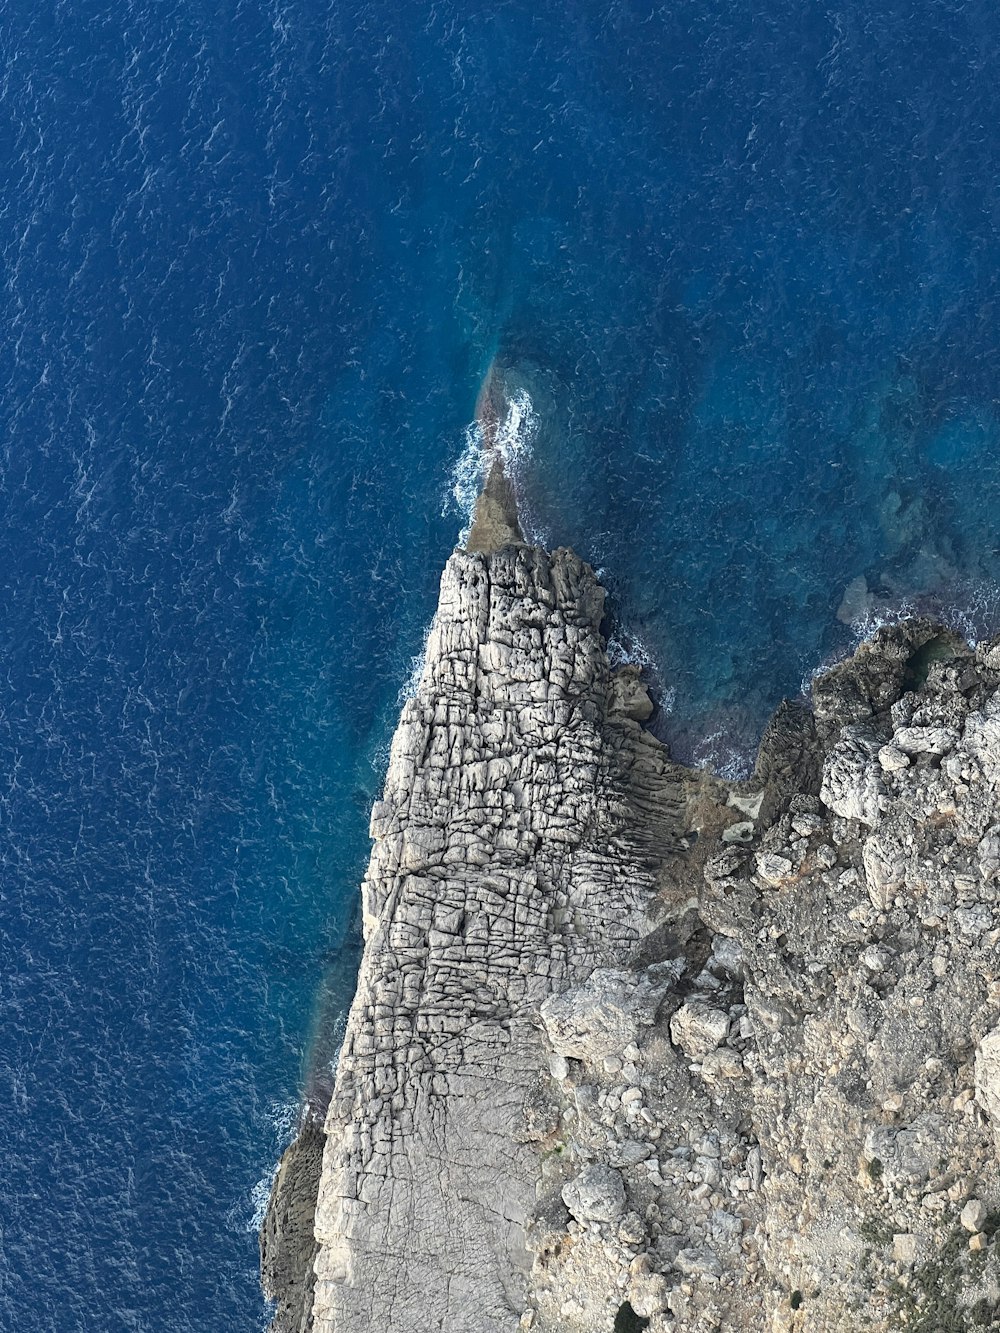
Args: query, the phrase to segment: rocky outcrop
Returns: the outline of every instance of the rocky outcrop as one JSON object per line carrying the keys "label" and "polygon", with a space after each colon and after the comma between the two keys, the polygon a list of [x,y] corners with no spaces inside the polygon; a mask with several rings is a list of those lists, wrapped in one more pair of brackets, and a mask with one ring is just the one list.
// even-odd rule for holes
{"label": "rocky outcrop", "polygon": [[700,914],[709,929],[738,944],[743,958],[742,1007],[750,1043],[743,1053],[744,1079],[729,1101],[741,1108],[760,1162],[756,1221],[743,1237],[748,1266],[758,1273],[767,1329],[962,1329],[997,1325],[1000,1272],[992,1240],[1000,1197],[989,1088],[994,1079],[993,1034],[1000,1012],[1000,922],[989,841],[1000,812],[1000,701],[995,648],[975,652],[936,626],[915,622],[881,632],[859,655],[816,684],[816,718],[826,746],[819,798],[803,791],[747,848],[722,852],[708,863]]}
{"label": "rocky outcrop", "polygon": [[314,1265],[318,1248],[315,1236],[315,1213],[326,1139],[321,1118],[308,1106],[304,1112],[298,1133],[283,1155],[276,1172],[260,1234],[260,1247],[262,1282],[265,1295],[277,1307],[273,1326],[291,1333],[307,1333],[311,1329],[314,1282]]}
{"label": "rocky outcrop", "polygon": [[784,705],[767,730],[752,781],[733,787],[679,767],[642,727],[651,707],[636,670],[610,671],[600,633],[604,593],[576,555],[524,545],[509,488],[498,468],[486,486],[469,544],[448,561],[419,689],[399,719],[383,796],[372,812],[373,855],[363,887],[366,949],[326,1122],[313,1234],[301,1235],[308,1187],[292,1161],[275,1185],[267,1254],[315,1258],[265,1262],[279,1330],[490,1333],[585,1333],[642,1328],[661,1333],[970,1329],[1000,1325],[1000,1270],[993,1238],[1000,1216],[1000,692],[1000,649],[976,650],[926,620],[880,631],[856,656],[815,681],[812,706]]}
{"label": "rocky outcrop", "polygon": [[[486,486],[467,549],[447,563],[418,693],[406,704],[394,739],[383,798],[372,811],[373,853],[362,891],[366,948],[326,1124],[326,1148],[315,1216],[317,1251],[310,1314],[284,1307],[275,1327],[359,1332],[448,1328],[508,1333],[528,1310],[542,1162],[565,1147],[551,1069],[561,1069],[546,1036],[545,1002],[614,975],[603,1011],[615,1034],[603,1038],[609,1052],[652,1021],[671,974],[632,996],[629,963],[649,928],[646,914],[665,857],[681,854],[697,798],[713,782],[672,765],[635,721],[650,709],[635,673],[611,674],[600,634],[604,595],[590,568],[566,549],[549,554],[522,544],[509,488],[498,466]],[[642,802],[657,807],[654,820],[641,813]]]}

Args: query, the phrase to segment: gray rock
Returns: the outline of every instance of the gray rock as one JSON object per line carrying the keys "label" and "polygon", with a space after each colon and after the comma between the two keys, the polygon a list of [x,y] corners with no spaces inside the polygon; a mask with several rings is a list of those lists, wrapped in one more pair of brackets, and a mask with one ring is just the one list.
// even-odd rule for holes
{"label": "gray rock", "polygon": [[751,820],[737,822],[728,826],[722,831],[721,838],[724,843],[748,844],[753,841],[755,826]]}
{"label": "gray rock", "polygon": [[927,1112],[909,1125],[887,1125],[871,1129],[864,1139],[863,1156],[869,1164],[878,1163],[880,1179],[897,1188],[921,1184],[932,1175],[940,1158],[942,1122],[938,1114]]}
{"label": "gray rock", "polygon": [[988,1216],[988,1210],[986,1206],[981,1200],[972,1198],[964,1206],[960,1215],[960,1222],[963,1228],[970,1233],[977,1234],[981,1232]]}
{"label": "gray rock", "polygon": [[910,760],[907,754],[894,745],[883,745],[878,752],[878,760],[884,772],[895,773],[910,767]]}
{"label": "gray rock", "polygon": [[934,726],[908,726],[896,731],[893,738],[893,744],[896,749],[909,756],[924,754],[942,756],[954,749],[958,739],[958,733],[951,728]]}
{"label": "gray rock", "polygon": [[667,983],[650,980],[648,975],[639,975],[618,969],[596,969],[582,985],[546,999],[541,1006],[540,1013],[551,1046],[557,1054],[595,1063],[609,1056],[618,1056],[654,1021],[657,1009],[668,989]]}
{"label": "gray rock", "polygon": [[629,1286],[629,1300],[635,1314],[640,1318],[650,1319],[668,1309],[668,1301],[670,1286],[664,1277],[657,1273],[644,1273],[633,1278]]}
{"label": "gray rock", "polygon": [[[600,632],[605,596],[592,571],[569,550],[550,553],[522,544],[510,489],[495,469],[478,510],[469,551],[455,553],[447,564],[417,692],[404,706],[393,742],[383,796],[372,812],[372,857],[363,886],[365,949],[325,1126],[325,1149],[315,1211],[315,1282],[311,1313],[313,1333],[407,1333],[438,1326],[474,1333],[509,1333],[529,1303],[533,1256],[558,1248],[557,1232],[533,1212],[540,1180],[562,1169],[564,1125],[599,1114],[599,1096],[570,1100],[568,1059],[598,1060],[594,1076],[605,1077],[599,1055],[632,1051],[677,975],[635,972],[627,966],[648,929],[646,913],[667,858],[686,857],[687,812],[699,791],[722,791],[721,783],[671,764],[659,742],[640,729],[638,690],[626,701],[612,678]],[[619,1219],[625,1207],[621,1173],[597,1163],[570,1194],[583,1214]],[[593,1280],[575,1286],[602,1322],[613,1324],[612,1292]],[[657,1134],[646,1107],[635,1103],[636,1133]],[[278,1312],[275,1333],[298,1333],[300,1327]],[[586,1180],[604,1180],[605,1192],[585,1193]],[[637,1050],[623,1068],[635,1082]],[[577,1300],[553,1289],[552,1301]]]}
{"label": "gray rock", "polygon": [[975,1055],[975,1078],[976,1100],[989,1117],[998,1153],[1000,1153],[1000,1026],[997,1026],[979,1042]]}
{"label": "gray rock", "polygon": [[969,715],[963,738],[964,746],[977,761],[987,783],[994,788],[1000,781],[1000,714],[985,712]]}
{"label": "gray rock", "polygon": [[896,840],[890,830],[882,829],[865,840],[862,849],[862,861],[869,897],[874,907],[879,910],[887,910],[896,892],[904,883],[907,860],[905,849]]}
{"label": "gray rock", "polygon": [[723,977],[734,980],[741,980],[744,974],[744,951],[739,941],[723,935],[715,935],[712,944],[712,952],[708,964],[712,971]]}
{"label": "gray rock", "polygon": [[[809,1327],[843,1333],[878,1324],[902,1268],[932,1260],[950,1242],[960,1204],[998,1198],[1000,1075],[995,917],[1000,858],[1000,669],[927,620],[888,627],[814,684],[814,714],[786,706],[768,730],[752,782],[735,788],[680,768],[639,724],[645,709],[636,672],[612,676],[600,634],[604,596],[591,571],[569,551],[546,553],[522,544],[511,492],[496,477],[481,505],[474,547],[448,561],[420,685],[399,719],[383,796],[372,812],[373,853],[363,888],[365,952],[324,1130],[321,1172],[284,1170],[263,1235],[279,1333],[408,1333],[437,1326],[465,1333],[586,1333],[614,1327],[624,1301],[657,1332]],[[761,858],[722,837],[734,808],[753,820]],[[980,1298],[962,1255],[948,1274],[958,1309]],[[974,1246],[987,1244],[981,1216],[962,1212]],[[656,1016],[686,987],[668,1028]],[[788,1308],[791,1290],[806,1293],[803,1315]],[[305,1222],[316,1187],[314,1230]]]}
{"label": "gray rock", "polygon": [[543,1196],[532,1210],[527,1220],[526,1239],[527,1248],[531,1253],[545,1255],[557,1248],[564,1240],[567,1234],[570,1215],[560,1191],[550,1191]]}
{"label": "gray rock", "polygon": [[580,1222],[616,1222],[624,1216],[626,1209],[626,1198],[623,1180],[619,1171],[607,1165],[595,1164],[587,1167],[563,1188],[562,1197],[571,1214]]}
{"label": "gray rock", "polygon": [[893,1257],[899,1263],[911,1267],[926,1260],[928,1253],[928,1247],[926,1237],[913,1232],[908,1233],[896,1233],[893,1237]]}
{"label": "gray rock", "polygon": [[706,1278],[719,1278],[722,1274],[722,1265],[718,1255],[708,1246],[698,1246],[683,1249],[678,1253],[674,1262],[679,1271],[685,1275]]}
{"label": "gray rock", "polygon": [[297,1137],[285,1151],[279,1164],[260,1234],[260,1252],[262,1287],[267,1298],[276,1304],[275,1325],[296,1330],[309,1328],[314,1292],[313,1266],[317,1248],[314,1236],[314,1216],[321,1174],[325,1139],[320,1118],[307,1111]]}
{"label": "gray rock", "polygon": [[616,713],[640,722],[648,721],[654,710],[654,706],[641,679],[641,668],[631,665],[626,665],[618,670],[612,678],[612,692],[610,710],[612,714]]}
{"label": "gray rock", "polygon": [[878,823],[881,799],[884,795],[881,767],[876,759],[880,746],[873,733],[861,726],[849,726],[842,729],[842,739],[834,745],[825,762],[820,794],[823,801],[834,813],[846,819],[856,820],[873,827]]}
{"label": "gray rock", "polygon": [[567,1059],[561,1054],[554,1053],[549,1056],[548,1064],[550,1073],[553,1078],[558,1081],[564,1080],[568,1077],[569,1067]]}
{"label": "gray rock", "polygon": [[682,1005],[669,1020],[672,1041],[691,1059],[702,1059],[725,1041],[730,1029],[730,1016],[726,1012],[700,1002],[691,1002]]}
{"label": "gray rock", "polygon": [[618,1238],[623,1244],[637,1247],[645,1244],[648,1239],[647,1229],[637,1212],[632,1211],[626,1213],[620,1222],[617,1231]]}
{"label": "gray rock", "polygon": [[771,885],[780,885],[792,876],[793,864],[790,859],[772,852],[760,852],[756,858],[757,872],[764,881]]}
{"label": "gray rock", "polygon": [[956,908],[953,915],[955,923],[960,934],[968,936],[979,936],[992,928],[995,923],[994,913],[981,903],[969,908]]}
{"label": "gray rock", "polygon": [[702,1075],[708,1082],[731,1081],[743,1078],[745,1070],[742,1059],[735,1051],[724,1048],[708,1052],[704,1057],[702,1063]]}
{"label": "gray rock", "polygon": [[978,844],[976,856],[981,876],[985,881],[990,882],[1000,878],[1000,825],[994,825],[987,830],[985,835]]}
{"label": "gray rock", "polygon": [[473,522],[467,544],[468,551],[490,553],[502,550],[505,546],[522,544],[523,540],[518,519],[516,503],[511,483],[505,475],[500,457],[496,456],[482,493],[478,499]]}

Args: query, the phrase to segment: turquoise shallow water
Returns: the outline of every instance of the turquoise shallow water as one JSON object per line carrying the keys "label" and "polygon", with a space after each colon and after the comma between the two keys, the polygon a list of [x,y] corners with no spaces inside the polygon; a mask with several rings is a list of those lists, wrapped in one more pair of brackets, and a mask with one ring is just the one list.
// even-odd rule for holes
{"label": "turquoise shallow water", "polygon": [[980,632],[997,627],[1000,337],[1000,92],[991,72],[1000,19],[986,3],[811,7],[709,0],[653,5],[404,5],[120,0],[43,9],[15,0],[0,15],[1,302],[0,763],[1,1116],[7,1148],[0,1243],[0,1328],[184,1330],[262,1327],[253,1218],[310,1062],[330,1055],[355,969],[354,901],[367,850],[366,825],[399,702],[434,606],[438,573],[466,517],[450,498],[481,378],[496,356],[531,398],[535,433],[516,464],[527,524],[541,539],[571,543],[603,570],[621,650],[648,658],[664,706],[655,724],[685,756],[739,768],[777,700],[861,633],[861,621],[919,604]]}

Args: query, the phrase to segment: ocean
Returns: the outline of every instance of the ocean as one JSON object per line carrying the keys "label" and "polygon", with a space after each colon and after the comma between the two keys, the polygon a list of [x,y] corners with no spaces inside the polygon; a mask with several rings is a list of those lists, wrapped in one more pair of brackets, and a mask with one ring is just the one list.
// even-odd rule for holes
{"label": "ocean", "polygon": [[465,522],[477,465],[471,422],[481,379],[496,361],[521,396],[514,465],[526,528],[541,541],[573,545],[607,581],[613,652],[647,665],[660,706],[653,725],[685,760],[744,773],[771,709],[883,619],[927,608],[974,636],[1000,629],[1000,81],[1000,11],[979,0],[810,6],[788,0],[546,4],[287,0],[9,0],[0,13],[0,412],[0,949],[0,1121],[6,1153],[0,1201],[0,1329],[183,1332],[263,1329],[254,1229],[303,1085],[333,1058],[358,959],[357,892],[389,739],[434,607],[439,572]]}

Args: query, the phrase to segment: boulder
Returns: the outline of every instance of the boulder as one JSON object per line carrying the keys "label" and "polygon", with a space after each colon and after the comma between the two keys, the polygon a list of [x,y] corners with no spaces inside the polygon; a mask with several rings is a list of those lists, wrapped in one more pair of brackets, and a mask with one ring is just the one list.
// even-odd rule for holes
{"label": "boulder", "polygon": [[897,1126],[880,1126],[870,1131],[866,1137],[863,1150],[863,1158],[886,1184],[897,1189],[920,1185],[930,1177],[936,1169],[940,1157],[943,1119],[935,1113],[926,1113],[909,1124]]}
{"label": "boulder", "polygon": [[585,1168],[562,1189],[562,1199],[570,1212],[579,1222],[616,1222],[624,1216],[626,1209],[626,1198],[622,1175],[618,1170],[603,1164],[594,1164]]}
{"label": "boulder", "polygon": [[683,1004],[670,1019],[670,1031],[673,1042],[691,1059],[702,1060],[724,1042],[729,1033],[730,1018],[727,1012],[697,1001]]}
{"label": "boulder", "polygon": [[939,756],[949,753],[955,746],[958,740],[958,733],[953,728],[930,726],[909,726],[898,729],[893,738],[893,746],[905,755],[912,756],[923,754]]}
{"label": "boulder", "polygon": [[873,827],[877,824],[880,812],[880,798],[884,796],[881,765],[878,761],[880,744],[873,734],[864,726],[847,726],[842,729],[841,738],[832,748],[824,765],[820,796],[825,805],[843,818],[856,820]]}
{"label": "boulder", "polygon": [[617,969],[596,969],[584,984],[545,999],[539,1011],[552,1049],[559,1055],[592,1063],[602,1061],[607,1056],[618,1055],[638,1038],[643,1028],[653,1023],[657,1009],[669,986],[669,981]]}

